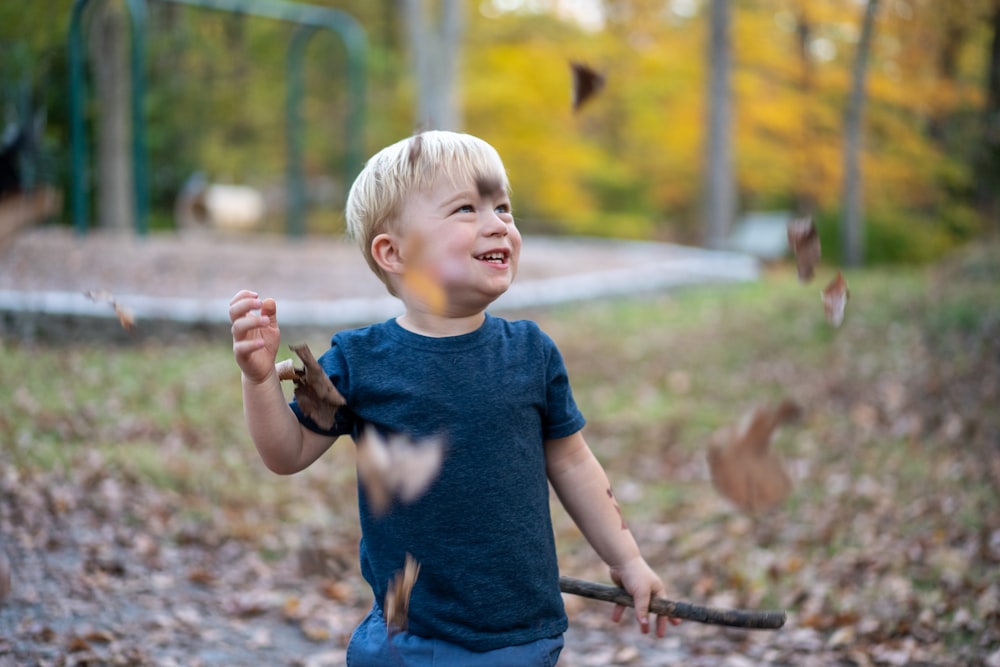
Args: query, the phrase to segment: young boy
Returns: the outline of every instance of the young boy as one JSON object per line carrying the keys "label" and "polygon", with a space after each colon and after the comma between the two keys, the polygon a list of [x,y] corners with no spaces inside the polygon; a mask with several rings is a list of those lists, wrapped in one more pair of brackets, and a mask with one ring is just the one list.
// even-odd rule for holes
{"label": "young boy", "polygon": [[[651,597],[664,594],[664,584],[646,563],[625,524],[606,475],[581,434],[585,422],[574,401],[561,355],[552,340],[531,321],[509,321],[487,314],[485,309],[508,289],[516,273],[522,240],[512,215],[505,169],[495,149],[479,138],[452,132],[426,131],[392,145],[373,156],[349,191],[346,219],[371,268],[404,305],[403,315],[382,323],[337,333],[319,362],[346,401],[330,430],[324,430],[284,397],[274,367],[280,339],[275,302],[244,289],[230,302],[234,354],[241,369],[245,415],[252,440],[269,470],[290,475],[311,465],[343,434],[357,439],[369,425],[386,434],[442,438],[446,444],[442,468],[423,496],[410,503],[396,502],[387,513],[373,512],[363,485],[359,491],[362,572],[375,594],[374,608],[353,634],[347,653],[348,665],[555,665],[567,625],[558,582],[559,574],[548,502],[549,483],[598,555],[609,565],[611,578],[633,595],[641,631],[649,632],[648,605]],[[410,553],[421,565],[410,599],[406,632],[388,633],[381,606],[389,583]],[[655,634],[663,636],[668,618],[658,617]]]}

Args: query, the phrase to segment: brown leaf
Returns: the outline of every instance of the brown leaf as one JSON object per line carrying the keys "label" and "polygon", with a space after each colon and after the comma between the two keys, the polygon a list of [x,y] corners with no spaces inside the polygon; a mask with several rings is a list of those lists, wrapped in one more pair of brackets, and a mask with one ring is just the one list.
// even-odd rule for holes
{"label": "brown leaf", "polygon": [[415,501],[424,493],[438,474],[443,458],[443,442],[435,437],[417,442],[404,434],[393,434],[385,438],[373,426],[367,426],[357,444],[357,466],[359,482],[363,485],[372,512],[378,515],[384,514],[389,508],[394,497],[406,503]]}
{"label": "brown leaf", "polygon": [[714,433],[709,444],[707,457],[713,484],[718,491],[745,512],[754,513],[775,507],[787,497],[793,486],[779,457],[768,449],[774,433],[781,424],[799,417],[800,407],[786,398],[774,409],[758,407],[748,412],[737,425],[723,427]]}
{"label": "brown leaf", "polygon": [[408,552],[406,555],[403,569],[396,572],[393,578],[389,583],[385,597],[383,608],[388,630],[392,632],[396,630],[405,631],[408,625],[408,619],[409,601],[412,589],[418,577],[420,565]]}
{"label": "brown leaf", "polygon": [[798,277],[801,282],[808,282],[813,278],[815,265],[819,262],[821,251],[820,240],[817,229],[811,216],[790,220],[787,227],[787,233],[789,245],[796,258]]}
{"label": "brown leaf", "polygon": [[292,380],[295,386],[294,395],[304,414],[310,418],[321,428],[329,429],[333,426],[337,410],[347,402],[334,386],[313,355],[307,344],[289,346],[298,355],[303,364],[303,368],[297,369],[291,360],[286,360],[277,364],[276,369],[280,380]]}
{"label": "brown leaf", "polygon": [[128,331],[132,331],[135,326],[135,320],[133,312],[129,309],[120,305],[114,295],[105,290],[99,290],[95,291],[85,291],[84,295],[97,303],[107,303],[111,305],[122,327]]}
{"label": "brown leaf", "polygon": [[839,327],[842,323],[844,318],[846,306],[850,295],[850,291],[840,271],[838,271],[835,277],[824,289],[822,293],[822,298],[826,319],[833,327]]}
{"label": "brown leaf", "polygon": [[3,601],[11,592],[11,569],[9,560],[4,552],[0,548],[0,605],[2,605]]}
{"label": "brown leaf", "polygon": [[571,61],[570,65],[572,74],[572,108],[574,112],[579,110],[583,104],[599,92],[604,87],[605,77],[587,65],[579,62]]}
{"label": "brown leaf", "polygon": [[320,593],[325,597],[332,600],[343,603],[348,602],[352,597],[352,590],[350,586],[344,582],[333,580],[326,580],[320,586]]}
{"label": "brown leaf", "polygon": [[187,578],[192,583],[205,587],[209,587],[215,584],[217,579],[215,575],[206,568],[196,567],[188,572]]}
{"label": "brown leaf", "polygon": [[304,636],[311,641],[316,642],[324,642],[329,640],[332,636],[332,632],[328,623],[322,620],[309,617],[302,619],[300,624],[300,628]]}
{"label": "brown leaf", "polygon": [[405,249],[405,255],[406,267],[402,277],[403,288],[425,303],[428,309],[434,314],[443,314],[447,306],[447,295],[441,280],[432,269],[430,263],[426,261],[426,242],[422,235],[414,234]]}

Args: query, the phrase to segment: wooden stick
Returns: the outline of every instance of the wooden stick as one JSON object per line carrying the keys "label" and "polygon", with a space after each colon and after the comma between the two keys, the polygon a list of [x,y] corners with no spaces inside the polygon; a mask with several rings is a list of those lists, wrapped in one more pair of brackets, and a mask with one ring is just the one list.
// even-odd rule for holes
{"label": "wooden stick", "polygon": [[[749,629],[777,629],[782,627],[786,620],[786,613],[782,611],[755,611],[736,609],[721,609],[661,598],[656,598],[651,601],[650,612],[659,615],[664,615],[702,623]],[[562,592],[630,607],[634,607],[634,601],[631,595],[620,587],[596,583],[565,576],[560,576],[560,588]]]}

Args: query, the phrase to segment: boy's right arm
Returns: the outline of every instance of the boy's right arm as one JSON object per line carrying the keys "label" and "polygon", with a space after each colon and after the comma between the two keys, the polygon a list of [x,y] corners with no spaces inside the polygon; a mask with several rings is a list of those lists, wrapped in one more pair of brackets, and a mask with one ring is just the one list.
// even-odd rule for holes
{"label": "boy's right arm", "polygon": [[277,474],[293,474],[309,466],[333,444],[334,438],[318,434],[302,426],[288,405],[275,369],[275,363],[280,336],[276,315],[276,306],[273,299],[261,300],[256,292],[241,290],[230,300],[229,313],[232,324],[233,352],[242,373],[242,386],[245,418],[252,440],[266,466]]}

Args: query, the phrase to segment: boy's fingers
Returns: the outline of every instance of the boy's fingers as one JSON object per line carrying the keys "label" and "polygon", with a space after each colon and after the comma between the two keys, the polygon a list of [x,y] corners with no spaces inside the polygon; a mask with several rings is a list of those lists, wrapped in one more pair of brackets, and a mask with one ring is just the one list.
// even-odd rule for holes
{"label": "boy's fingers", "polygon": [[233,347],[234,354],[238,357],[243,355],[247,355],[263,347],[265,343],[262,338],[253,338],[240,341],[234,342]]}
{"label": "boy's fingers", "polygon": [[663,616],[658,616],[656,623],[656,636],[661,638],[665,636],[669,617]]}
{"label": "boy's fingers", "polygon": [[650,631],[648,609],[644,605],[641,609],[637,603],[636,608],[636,616],[642,633],[646,634]]}
{"label": "boy's fingers", "polygon": [[621,605],[615,605],[615,606],[612,612],[612,621],[616,623],[620,621],[625,611],[626,607]]}
{"label": "boy's fingers", "polygon": [[262,308],[262,302],[255,298],[246,298],[232,301],[229,308],[229,314],[231,323],[245,316],[253,310]]}
{"label": "boy's fingers", "polygon": [[230,302],[230,306],[234,305],[238,301],[249,298],[254,299],[258,297],[258,293],[250,290],[240,290],[231,298]]}
{"label": "boy's fingers", "polygon": [[271,323],[271,319],[265,315],[258,316],[247,316],[245,315],[234,320],[231,329],[233,337],[238,340],[245,338],[253,332]]}

